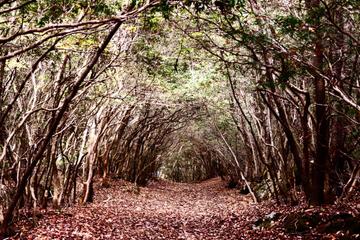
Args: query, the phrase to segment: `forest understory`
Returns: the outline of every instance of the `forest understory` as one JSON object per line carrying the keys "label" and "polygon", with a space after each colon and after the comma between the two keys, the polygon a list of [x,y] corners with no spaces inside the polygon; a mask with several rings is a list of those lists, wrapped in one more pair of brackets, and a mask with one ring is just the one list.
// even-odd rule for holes
{"label": "forest understory", "polygon": [[153,181],[146,187],[136,187],[131,183],[120,180],[114,180],[106,187],[96,185],[95,190],[94,202],[86,205],[77,205],[59,210],[39,210],[34,214],[24,213],[20,215],[20,219],[15,225],[14,236],[8,239],[356,239],[360,238],[359,225],[360,199],[358,195],[346,204],[309,208],[302,204],[297,206],[277,205],[270,201],[254,204],[250,196],[239,194],[239,189],[231,189],[227,187],[227,183],[218,178],[214,178],[200,183],[178,183],[162,180]]}

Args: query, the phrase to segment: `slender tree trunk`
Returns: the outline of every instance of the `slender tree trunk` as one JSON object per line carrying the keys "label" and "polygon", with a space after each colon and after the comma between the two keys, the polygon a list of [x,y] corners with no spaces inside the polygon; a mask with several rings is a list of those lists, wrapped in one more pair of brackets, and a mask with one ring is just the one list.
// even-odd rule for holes
{"label": "slender tree trunk", "polygon": [[[315,128],[316,132],[315,147],[315,156],[311,175],[312,183],[312,187],[310,199],[310,204],[315,205],[320,205],[324,203],[326,199],[325,192],[325,184],[328,172],[329,154],[329,122],[327,112],[327,103],[325,79],[315,73],[313,77],[315,109]],[[315,23],[313,26],[316,32],[316,38],[314,41],[315,48],[314,53],[313,64],[317,71],[321,71],[323,67],[323,53],[322,34],[320,33],[318,20],[320,22],[319,16],[316,15],[316,9],[320,7],[320,0],[307,0],[307,9],[314,19]]]}
{"label": "slender tree trunk", "polygon": [[[3,102],[4,84],[5,70],[6,60],[2,60],[1,62],[0,60],[0,119],[2,119],[3,109]],[[0,145],[4,146],[3,145],[6,139],[6,131],[5,126],[4,124],[0,124]]]}
{"label": "slender tree trunk", "polygon": [[303,160],[302,165],[303,163],[302,170],[302,184],[305,195],[308,200],[310,197],[311,190],[310,185],[310,154],[311,138],[311,134],[309,126],[308,119],[310,103],[310,95],[309,93],[305,93],[305,101],[304,112],[302,116],[301,121],[303,133]]}
{"label": "slender tree trunk", "polygon": [[[335,106],[339,114],[335,117],[333,125],[334,131],[332,137],[334,143],[330,145],[332,150],[331,155],[331,161],[334,167],[331,172],[333,177],[335,192],[337,195],[341,194],[341,183],[340,179],[343,177],[343,173],[345,169],[345,158],[342,153],[347,151],[345,149],[346,129],[347,123],[346,119],[342,114],[346,115],[347,107],[344,108],[343,104],[341,102],[337,102]],[[337,84],[340,88],[340,89],[344,89],[343,78],[344,59],[342,56],[344,50],[344,46],[345,41],[343,33],[338,33],[330,50],[331,54],[331,60],[334,64],[334,68],[332,72],[329,73],[333,75],[333,84]],[[335,12],[335,21],[339,22],[339,27],[344,29],[343,8],[341,8]],[[341,175],[337,174],[338,171]]]}
{"label": "slender tree trunk", "polygon": [[78,79],[74,84],[71,89],[69,94],[64,101],[57,114],[51,122],[49,129],[46,134],[42,142],[36,150],[32,158],[30,164],[22,177],[15,194],[5,214],[3,222],[0,228],[0,238],[4,237],[7,231],[13,215],[13,213],[26,187],[28,180],[39,161],[42,159],[44,151],[45,151],[56,130],[69,106],[78,92],[81,88],[82,84],[92,69],[95,65],[112,38],[120,27],[123,22],[117,22],[110,32],[103,41],[95,55],[91,61],[80,75]]}
{"label": "slender tree trunk", "polygon": [[51,151],[51,155],[50,159],[52,167],[52,176],[53,196],[53,200],[52,198],[53,205],[55,208],[59,208],[60,207],[60,203],[59,199],[62,186],[61,181],[61,180],[58,169],[56,163],[56,151],[57,139],[53,139],[55,140],[52,142]]}

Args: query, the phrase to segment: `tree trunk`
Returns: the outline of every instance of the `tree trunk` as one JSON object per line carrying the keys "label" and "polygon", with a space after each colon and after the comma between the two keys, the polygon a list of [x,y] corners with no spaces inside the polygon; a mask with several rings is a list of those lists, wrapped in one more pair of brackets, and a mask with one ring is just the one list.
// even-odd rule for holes
{"label": "tree trunk", "polygon": [[69,106],[78,92],[81,88],[82,84],[92,69],[95,65],[110,41],[120,27],[123,22],[117,22],[105,38],[95,55],[91,61],[80,75],[78,79],[74,84],[71,89],[69,95],[66,97],[57,114],[51,122],[49,129],[45,135],[43,141],[40,145],[35,151],[30,164],[22,177],[15,194],[4,216],[4,220],[0,228],[0,238],[4,237],[8,229],[10,223],[13,216],[13,213],[26,187],[28,180],[39,161],[42,159],[44,151],[45,151],[49,143]]}
{"label": "tree trunk", "polygon": [[[311,177],[312,182],[311,186],[312,186],[310,198],[310,204],[315,205],[320,205],[326,202],[325,183],[327,178],[329,158],[329,123],[327,111],[327,107],[326,90],[325,79],[320,76],[316,73],[313,74],[315,110],[315,128],[316,132],[315,141],[315,154]],[[318,71],[321,71],[323,67],[323,52],[322,35],[318,29],[320,24],[318,23],[320,20],[318,14],[316,14],[316,9],[320,7],[320,0],[307,0],[307,9],[314,19],[315,24],[313,26],[316,32],[316,38],[314,41],[315,48],[314,52],[313,65]]]}

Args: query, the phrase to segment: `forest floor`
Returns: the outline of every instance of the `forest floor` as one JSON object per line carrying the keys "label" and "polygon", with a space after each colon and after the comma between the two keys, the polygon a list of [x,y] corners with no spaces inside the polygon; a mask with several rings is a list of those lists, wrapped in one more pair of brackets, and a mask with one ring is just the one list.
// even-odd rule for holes
{"label": "forest floor", "polygon": [[[218,178],[194,184],[173,183],[161,180],[152,182],[147,187],[135,188],[132,184],[119,180],[110,182],[110,187],[106,188],[96,187],[94,202],[86,205],[77,205],[57,211],[49,210],[45,213],[37,214],[36,220],[31,219],[32,224],[29,228],[29,218],[25,221],[19,221],[17,235],[9,239],[185,239],[189,240],[196,239],[335,239],[356,239],[360,236],[356,231],[344,229],[350,224],[344,220],[359,214],[360,205],[350,206],[341,206],[326,208],[312,208],[304,210],[303,206],[292,207],[288,206],[278,206],[271,202],[260,204],[253,204],[250,195],[240,195],[238,190],[226,188],[226,184]],[[332,225],[334,215],[340,216],[341,222],[336,225]],[[351,222],[351,227],[357,228],[357,219]],[[332,230],[338,225],[342,224],[339,229]],[[316,216],[315,221],[312,216]]]}

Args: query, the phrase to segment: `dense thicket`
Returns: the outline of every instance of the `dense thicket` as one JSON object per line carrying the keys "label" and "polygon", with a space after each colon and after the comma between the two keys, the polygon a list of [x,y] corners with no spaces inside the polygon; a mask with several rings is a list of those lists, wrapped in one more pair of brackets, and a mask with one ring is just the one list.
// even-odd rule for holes
{"label": "dense thicket", "polygon": [[301,189],[310,203],[317,205],[345,198],[353,191],[359,176],[360,141],[359,18],[360,4],[356,1],[347,0],[267,1],[108,1],[54,1],[43,0],[39,1],[0,1],[1,34],[0,43],[0,208],[1,235],[5,233],[17,210],[26,207],[30,208],[47,207],[50,202],[55,208],[78,201],[84,203],[92,200],[94,180],[98,179],[106,186],[108,177],[117,177],[143,185],[153,177],[166,177],[179,181],[196,181],[216,176],[227,179],[231,185],[242,184],[252,195],[256,202],[265,192],[280,201],[296,203]]}
{"label": "dense thicket", "polygon": [[[260,3],[254,1],[233,3],[217,1],[216,6],[204,4],[197,6],[198,12],[189,12],[188,19],[197,19],[185,27],[174,23],[190,37],[198,42],[201,47],[217,58],[222,65],[223,75],[227,77],[230,91],[230,111],[238,132],[238,143],[227,139],[235,145],[225,144],[229,149],[229,158],[237,159],[245,165],[239,168],[243,170],[250,168],[250,177],[267,175],[272,184],[271,190],[275,196],[281,196],[292,201],[296,200],[295,192],[296,186],[301,186],[310,202],[317,204],[334,201],[335,197],[348,192],[356,179],[359,169],[358,155],[359,151],[358,125],[359,121],[358,62],[359,51],[358,30],[359,19],[355,16],[359,11],[359,4],[352,1],[305,1],[304,3],[275,1]],[[242,150],[230,150],[240,143]],[[240,155],[235,158],[233,151]]]}

